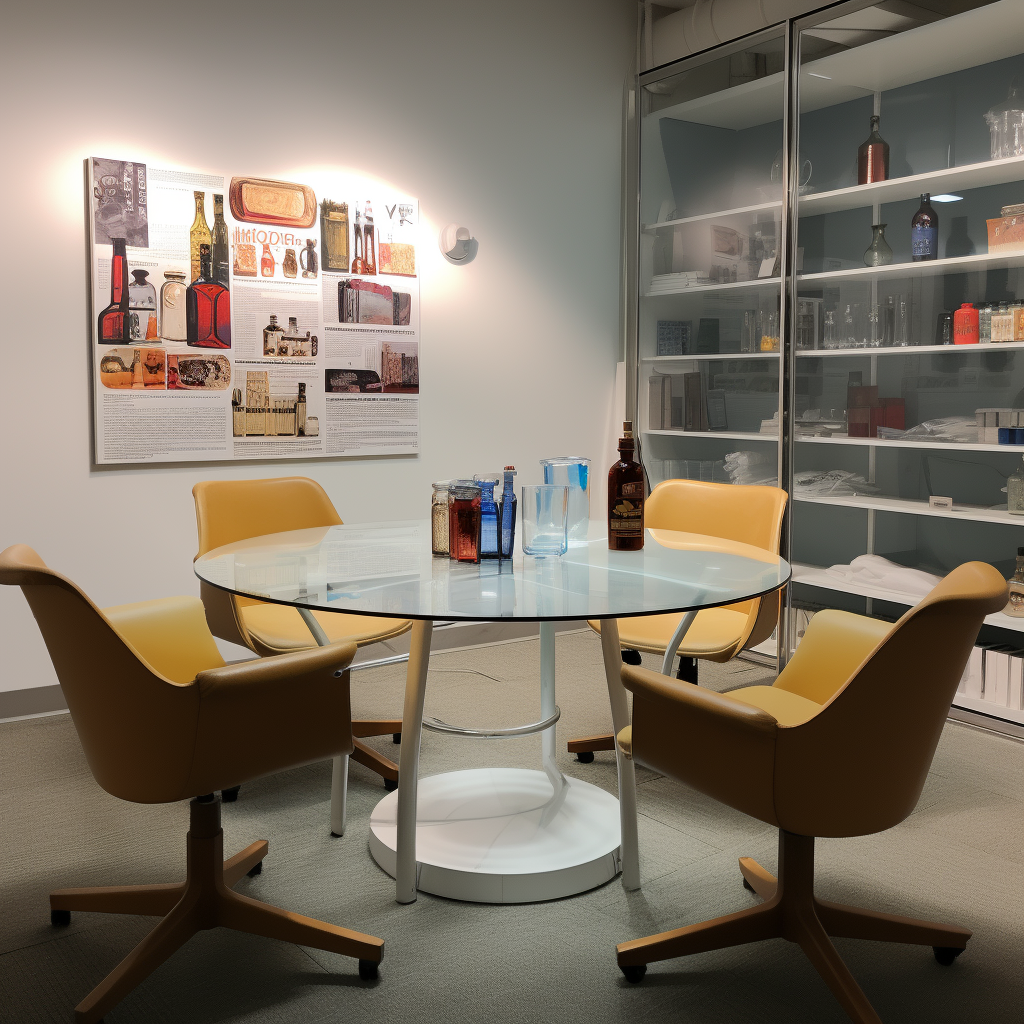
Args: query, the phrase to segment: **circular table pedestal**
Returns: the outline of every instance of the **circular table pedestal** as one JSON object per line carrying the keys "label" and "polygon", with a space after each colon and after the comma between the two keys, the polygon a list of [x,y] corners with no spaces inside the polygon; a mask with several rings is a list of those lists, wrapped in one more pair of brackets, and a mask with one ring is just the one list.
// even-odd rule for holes
{"label": "circular table pedestal", "polygon": [[[448,773],[419,779],[416,843],[419,890],[450,898],[481,903],[519,903],[556,899],[589,890],[612,879],[620,870],[619,848],[620,838],[618,801],[602,789],[575,779],[567,779],[557,795],[544,771],[492,767]],[[371,815],[369,849],[375,861],[388,873],[395,876],[397,835],[397,790],[380,801]]]}

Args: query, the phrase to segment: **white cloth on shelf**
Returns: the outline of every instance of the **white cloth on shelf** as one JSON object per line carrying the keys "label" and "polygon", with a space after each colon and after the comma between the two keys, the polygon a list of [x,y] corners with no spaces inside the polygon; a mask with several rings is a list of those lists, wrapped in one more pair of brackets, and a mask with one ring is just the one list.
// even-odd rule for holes
{"label": "white cloth on shelf", "polygon": [[891,592],[913,598],[917,601],[923,598],[940,582],[942,577],[895,563],[879,555],[865,554],[854,558],[851,563],[834,565],[824,570],[828,576],[844,582]]}

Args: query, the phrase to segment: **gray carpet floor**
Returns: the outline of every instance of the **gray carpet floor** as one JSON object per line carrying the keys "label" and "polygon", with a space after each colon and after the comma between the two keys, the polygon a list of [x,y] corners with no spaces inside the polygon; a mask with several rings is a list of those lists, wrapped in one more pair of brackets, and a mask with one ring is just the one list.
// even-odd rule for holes
{"label": "gray carpet floor", "polygon": [[[361,983],[352,960],[221,930],[201,933],[105,1018],[108,1024],[183,1022],[488,1022],[840,1022],[847,1019],[796,946],[779,940],[652,965],[642,985],[628,985],[614,964],[616,942],[749,907],[755,900],[742,887],[735,860],[749,854],[774,871],[777,839],[772,829],[647,770],[638,772],[643,889],[627,895],[617,880],[581,896],[540,904],[489,907],[422,895],[414,905],[396,905],[393,882],[367,853],[368,818],[384,791],[375,775],[352,765],[348,832],[338,840],[329,835],[330,765],[322,763],[251,783],[223,813],[227,854],[259,838],[270,839],[263,875],[240,882],[238,890],[287,908],[380,936],[388,943],[378,983]],[[885,1022],[1018,1022],[1024,1002],[1024,744],[949,722],[917,810],[900,826],[878,836],[818,842],[818,893],[841,902],[961,924],[975,930],[967,952],[950,969],[938,966],[927,949],[838,939],[837,947]],[[76,913],[67,929],[50,927],[46,892],[55,887],[172,881],[183,877],[187,805],[130,805],[108,796],[93,782],[68,715],[0,724],[0,1021],[13,1024],[71,1021],[73,1005],[151,929],[155,919]],[[462,724],[512,724],[535,719],[539,710],[536,640],[435,656],[431,663],[426,712]],[[556,646],[562,771],[615,791],[614,755],[604,752],[586,767],[564,752],[564,740],[610,728],[598,641],[589,632],[563,635]],[[486,765],[537,766],[540,738],[479,742],[424,732],[421,774]],[[354,714],[367,717],[400,716],[405,666],[400,664],[359,671],[353,678]],[[702,668],[701,683],[720,689],[766,681],[766,671],[743,661]]]}

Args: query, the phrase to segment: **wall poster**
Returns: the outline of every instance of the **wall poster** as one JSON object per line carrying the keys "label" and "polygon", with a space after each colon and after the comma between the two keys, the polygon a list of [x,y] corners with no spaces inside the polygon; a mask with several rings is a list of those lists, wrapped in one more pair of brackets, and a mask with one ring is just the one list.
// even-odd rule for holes
{"label": "wall poster", "polygon": [[417,258],[418,202],[367,180],[320,173],[296,182],[263,178],[246,172],[232,175],[162,168],[131,160],[93,157],[88,161],[94,382],[94,457],[97,464],[329,457],[416,453],[418,449],[419,301]]}

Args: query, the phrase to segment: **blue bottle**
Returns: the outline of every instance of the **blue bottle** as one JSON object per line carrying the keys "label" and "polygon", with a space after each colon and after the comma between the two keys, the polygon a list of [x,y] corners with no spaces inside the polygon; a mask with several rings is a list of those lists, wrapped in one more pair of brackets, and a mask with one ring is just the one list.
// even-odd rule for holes
{"label": "blue bottle", "polygon": [[477,483],[481,490],[481,525],[479,554],[481,558],[500,558],[499,533],[499,512],[493,494],[496,483],[493,479],[489,480],[477,478]]}
{"label": "blue bottle", "polygon": [[504,485],[500,508],[500,557],[504,559],[512,558],[514,546],[517,502],[512,478],[516,475],[515,466],[505,466],[504,471]]}

